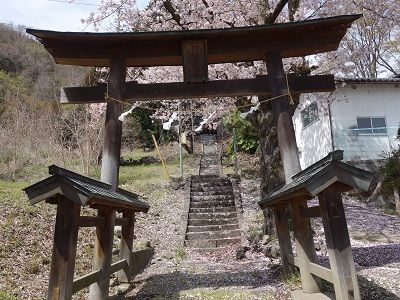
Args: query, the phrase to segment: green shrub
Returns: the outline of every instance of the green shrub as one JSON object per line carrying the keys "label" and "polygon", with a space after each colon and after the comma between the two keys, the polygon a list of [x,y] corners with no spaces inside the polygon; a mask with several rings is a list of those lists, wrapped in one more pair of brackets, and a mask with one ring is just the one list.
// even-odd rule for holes
{"label": "green shrub", "polygon": [[247,120],[240,117],[240,111],[237,110],[230,115],[224,118],[224,126],[232,135],[228,145],[228,155],[232,157],[234,150],[234,143],[233,130],[236,129],[236,138],[238,150],[247,153],[254,154],[257,149],[259,144],[258,133],[257,129],[254,127],[252,123]]}
{"label": "green shrub", "polygon": [[400,188],[400,147],[399,149],[392,151],[386,159],[386,161],[381,170],[382,180],[382,191],[388,194],[392,194],[395,188]]}

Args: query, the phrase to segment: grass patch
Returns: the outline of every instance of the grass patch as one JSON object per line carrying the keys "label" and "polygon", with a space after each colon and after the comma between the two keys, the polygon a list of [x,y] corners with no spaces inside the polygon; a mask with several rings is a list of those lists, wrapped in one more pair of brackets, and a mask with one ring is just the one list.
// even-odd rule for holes
{"label": "grass patch", "polygon": [[283,282],[287,285],[290,290],[293,290],[301,288],[301,279],[299,270],[296,267],[294,271],[294,272],[288,275],[284,275],[284,274],[281,275]]}
{"label": "grass patch", "polygon": [[276,299],[274,295],[267,291],[257,291],[234,289],[227,288],[221,289],[216,289],[199,288],[180,292],[177,298],[172,298],[175,299],[186,300],[190,299],[214,300],[229,300],[233,299],[240,300],[247,300],[252,299],[267,300]]}
{"label": "grass patch", "polygon": [[179,260],[183,260],[187,258],[187,253],[185,249],[183,248],[180,248],[176,249],[175,253],[175,257]]}
{"label": "grass patch", "polygon": [[0,201],[6,201],[12,199],[19,199],[23,197],[25,193],[21,190],[29,185],[29,184],[23,181],[12,181],[0,180]]}
{"label": "grass patch", "polygon": [[395,209],[394,205],[386,204],[381,207],[381,208],[385,214],[397,216],[395,215],[398,215]]}
{"label": "grass patch", "polygon": [[3,300],[17,300],[17,298],[12,295],[11,295],[6,292],[2,290],[0,290],[0,299]]}

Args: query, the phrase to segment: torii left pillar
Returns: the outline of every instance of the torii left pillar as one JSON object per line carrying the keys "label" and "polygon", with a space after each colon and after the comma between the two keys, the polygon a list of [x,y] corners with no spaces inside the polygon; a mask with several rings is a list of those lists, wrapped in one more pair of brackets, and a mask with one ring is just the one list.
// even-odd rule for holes
{"label": "torii left pillar", "polygon": [[[271,92],[271,98],[279,97],[272,102],[276,123],[278,140],[280,152],[284,170],[286,185],[292,181],[292,176],[301,171],[293,123],[290,111],[288,95],[288,86],[286,75],[283,68],[282,58],[279,52],[268,52],[266,55],[266,63],[268,74],[268,82]],[[308,219],[301,218],[301,209],[307,206],[307,202],[292,201],[290,206],[292,214],[294,226],[294,233],[298,258],[303,262],[300,266],[300,271],[303,289],[304,294],[313,294],[319,292],[321,283],[318,278],[314,277],[311,273],[308,267],[308,263],[313,263],[316,259],[315,251],[313,242],[311,225]],[[274,211],[277,231],[281,252],[284,275],[289,275],[291,271],[288,261],[288,256],[292,256],[292,250],[288,226],[287,207],[279,206],[275,206]]]}
{"label": "torii left pillar", "polygon": [[[111,61],[108,85],[109,101],[107,102],[105,128],[101,173],[101,181],[105,182],[111,185],[112,189],[116,189],[118,185],[119,165],[121,147],[122,127],[122,122],[118,120],[123,108],[121,103],[111,100],[113,99],[122,100],[123,96],[123,88],[125,83],[126,73],[126,60],[118,58]],[[96,228],[96,236],[92,268],[94,271],[101,269],[101,274],[99,280],[90,286],[89,300],[102,300],[108,298],[110,277],[110,269],[112,258],[113,237],[115,221],[115,210],[107,207],[98,207],[98,213],[99,217],[105,218],[105,224]]]}

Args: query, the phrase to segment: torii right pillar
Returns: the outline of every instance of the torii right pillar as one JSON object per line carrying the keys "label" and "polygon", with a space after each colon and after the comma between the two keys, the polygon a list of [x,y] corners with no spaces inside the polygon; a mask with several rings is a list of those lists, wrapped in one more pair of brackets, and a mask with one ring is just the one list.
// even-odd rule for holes
{"label": "torii right pillar", "polygon": [[[276,123],[278,141],[284,172],[286,184],[291,183],[293,175],[301,171],[300,163],[292,118],[290,111],[287,82],[286,75],[283,68],[282,58],[279,52],[268,52],[266,55],[266,63],[268,75],[268,82],[271,92],[271,98],[280,97],[272,101],[273,110]],[[313,294],[321,292],[321,281],[311,273],[307,264],[316,262],[316,254],[314,244],[312,237],[312,230],[310,220],[301,218],[293,218],[294,231],[297,253],[297,255],[304,265],[300,266],[301,280],[304,294]],[[289,276],[292,271],[292,267],[290,266],[288,256],[292,255],[292,249],[288,227],[287,211],[290,210],[293,216],[300,216],[301,210],[307,207],[307,200],[302,202],[292,202],[289,207],[274,207],[275,215],[286,216],[284,217],[275,218],[278,238],[280,246],[284,275]]]}

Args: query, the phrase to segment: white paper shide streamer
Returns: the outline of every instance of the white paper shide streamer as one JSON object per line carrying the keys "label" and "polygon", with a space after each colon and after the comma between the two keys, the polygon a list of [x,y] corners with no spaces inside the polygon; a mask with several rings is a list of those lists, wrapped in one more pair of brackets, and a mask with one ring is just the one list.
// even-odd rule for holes
{"label": "white paper shide streamer", "polygon": [[260,103],[259,103],[257,98],[253,97],[252,96],[251,101],[254,105],[255,103],[255,105],[251,107],[249,111],[241,113],[240,112],[240,117],[244,119],[250,114],[251,114],[256,111],[258,110]]}
{"label": "white paper shide streamer", "polygon": [[209,117],[203,120],[200,124],[195,130],[195,132],[197,132],[201,131],[203,126],[212,120],[214,115],[215,115],[216,111],[213,112],[213,113],[209,115]]}
{"label": "white paper shide streamer", "polygon": [[172,124],[178,116],[179,115],[175,112],[173,113],[172,114],[167,122],[163,123],[163,129],[166,130],[170,130],[172,125]]}
{"label": "white paper shide streamer", "polygon": [[133,106],[127,111],[121,114],[118,118],[119,121],[124,122],[125,117],[128,116],[128,115],[133,113],[133,110],[138,106],[136,105]]}

